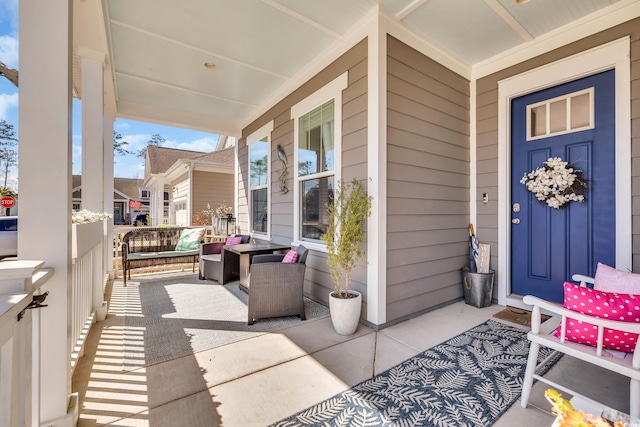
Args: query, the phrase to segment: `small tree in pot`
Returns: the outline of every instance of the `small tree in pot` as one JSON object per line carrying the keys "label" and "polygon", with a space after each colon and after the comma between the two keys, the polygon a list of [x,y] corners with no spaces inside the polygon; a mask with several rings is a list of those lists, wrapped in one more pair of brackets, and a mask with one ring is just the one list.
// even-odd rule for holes
{"label": "small tree in pot", "polygon": [[[351,278],[351,273],[358,260],[364,259],[366,254],[362,246],[365,236],[363,225],[371,212],[372,196],[368,195],[360,182],[354,179],[351,183],[345,184],[342,180],[338,183],[335,193],[333,204],[327,204],[329,218],[327,231],[321,238],[327,245],[327,262],[334,284],[334,290],[330,294],[330,310],[334,327],[339,334],[350,335],[354,333],[357,328],[361,305],[361,296],[359,292],[349,290],[349,285]],[[347,304],[346,300],[354,300]],[[349,319],[342,319],[343,315]]]}

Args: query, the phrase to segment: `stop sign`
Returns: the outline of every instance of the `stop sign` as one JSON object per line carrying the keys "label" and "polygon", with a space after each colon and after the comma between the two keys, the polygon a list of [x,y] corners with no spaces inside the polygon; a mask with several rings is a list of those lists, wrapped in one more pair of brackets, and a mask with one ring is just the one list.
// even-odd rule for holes
{"label": "stop sign", "polygon": [[5,196],[0,199],[0,206],[3,208],[10,208],[14,206],[15,202],[14,198],[10,196]]}

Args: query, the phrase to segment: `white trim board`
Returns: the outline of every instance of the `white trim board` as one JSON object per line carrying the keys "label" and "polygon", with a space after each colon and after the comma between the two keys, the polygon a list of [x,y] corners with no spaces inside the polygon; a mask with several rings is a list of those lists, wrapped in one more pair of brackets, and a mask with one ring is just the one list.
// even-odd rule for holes
{"label": "white trim board", "polygon": [[615,69],[615,94],[616,116],[615,120],[616,154],[616,268],[623,270],[632,269],[631,164],[630,57],[630,37],[625,37],[498,82],[498,243],[499,247],[498,268],[498,304],[526,308],[520,297],[510,296],[510,229],[511,225],[510,198],[510,114],[509,107],[511,99],[545,88],[551,87],[610,69]]}
{"label": "white trim board", "polygon": [[368,37],[368,98],[367,155],[368,193],[373,197],[371,215],[367,221],[367,307],[366,320],[376,325],[385,324],[387,319],[387,167],[387,19],[379,19],[371,24]]}

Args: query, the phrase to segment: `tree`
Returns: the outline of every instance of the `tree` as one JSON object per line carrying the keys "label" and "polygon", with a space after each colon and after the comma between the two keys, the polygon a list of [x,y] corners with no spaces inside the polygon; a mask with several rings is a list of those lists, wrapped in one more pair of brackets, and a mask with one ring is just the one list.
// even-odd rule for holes
{"label": "tree", "polygon": [[9,167],[17,165],[17,152],[11,148],[17,146],[18,140],[15,135],[14,126],[5,120],[0,120],[0,167],[4,172],[4,186],[6,189],[9,171]]}
{"label": "tree", "polygon": [[4,172],[4,183],[3,187],[7,188],[7,183],[9,171],[10,166],[17,166],[17,158],[18,154],[16,150],[13,150],[7,147],[0,149],[0,162],[3,166]]}
{"label": "tree", "polygon": [[137,156],[142,158],[146,158],[147,150],[149,146],[161,146],[166,140],[165,138],[158,134],[154,134],[148,142],[147,147],[141,148],[143,149],[138,150]]}
{"label": "tree", "polygon": [[130,143],[122,140],[122,135],[114,130],[113,133],[113,142],[114,154],[123,156],[125,155],[134,154],[125,147]]}
{"label": "tree", "polygon": [[13,146],[17,144],[18,140],[15,135],[14,126],[10,124],[4,119],[0,121],[0,146],[4,147],[9,146]]}

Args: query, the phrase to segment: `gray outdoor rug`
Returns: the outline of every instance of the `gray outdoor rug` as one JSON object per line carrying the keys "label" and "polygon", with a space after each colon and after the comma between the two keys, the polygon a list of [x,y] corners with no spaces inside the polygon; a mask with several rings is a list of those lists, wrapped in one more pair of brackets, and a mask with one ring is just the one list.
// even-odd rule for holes
{"label": "gray outdoor rug", "polygon": [[[331,398],[272,425],[278,427],[311,426],[402,426],[483,427],[492,425],[520,396],[529,347],[526,331],[492,320],[477,326]],[[549,349],[541,348],[539,363],[551,353]],[[560,357],[557,357],[545,367],[543,372],[549,369]]]}
{"label": "gray outdoor rug", "polygon": [[[124,370],[130,370],[171,360],[183,356],[305,323],[296,316],[257,320],[252,326],[247,325],[248,308],[248,295],[239,289],[237,281],[223,286],[211,281],[199,280],[196,273],[180,274],[175,273],[137,278],[128,282],[126,289],[126,309],[124,325]],[[306,323],[329,315],[329,308],[305,298]]]}

